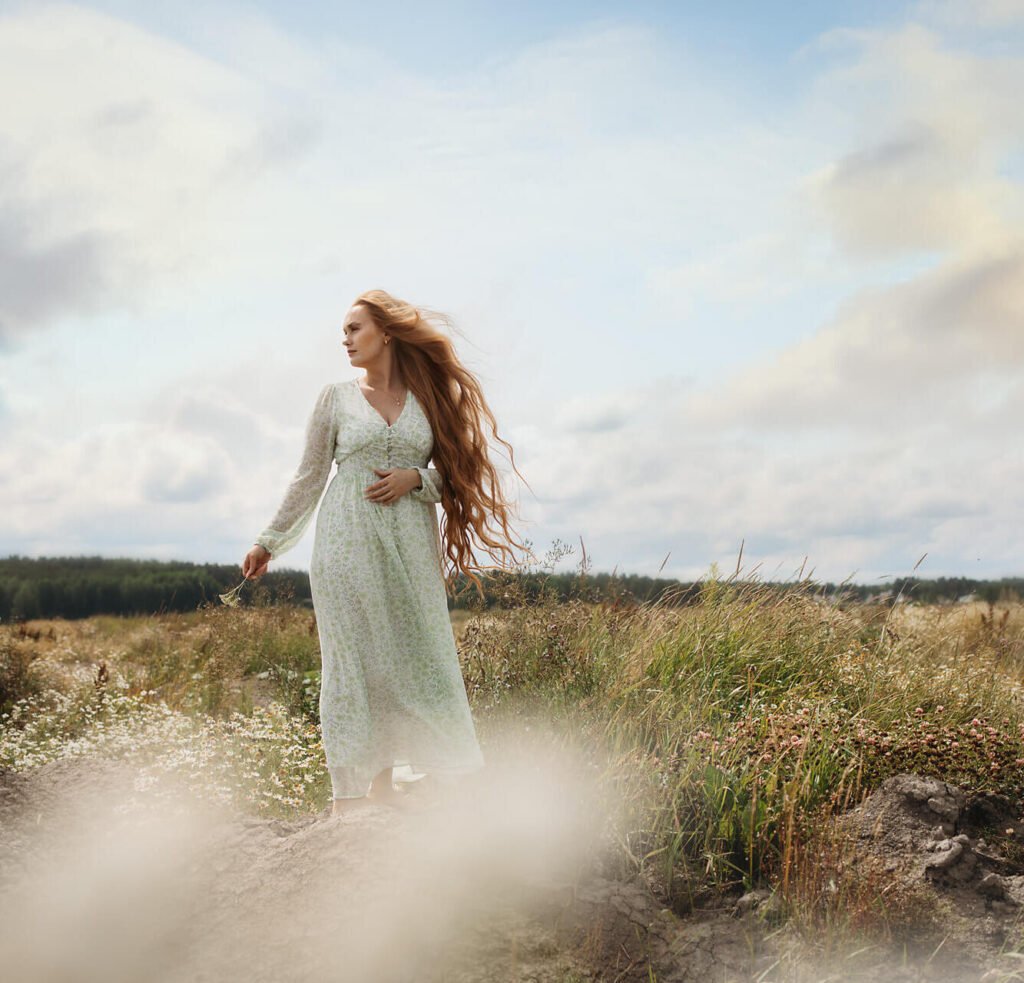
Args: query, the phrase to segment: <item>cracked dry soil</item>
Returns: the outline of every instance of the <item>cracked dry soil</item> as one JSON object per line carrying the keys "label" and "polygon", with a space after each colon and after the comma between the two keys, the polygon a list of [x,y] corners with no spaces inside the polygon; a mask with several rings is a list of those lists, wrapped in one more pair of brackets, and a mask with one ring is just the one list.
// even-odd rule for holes
{"label": "cracked dry soil", "polygon": [[0,772],[0,962],[7,978],[19,981],[292,981],[349,980],[361,983],[467,983],[471,981],[722,983],[755,980],[991,980],[1024,899],[1024,876],[975,835],[982,820],[1005,822],[1006,803],[990,796],[971,797],[944,782],[898,775],[840,820],[868,854],[883,860],[893,877],[925,885],[948,907],[949,939],[942,959],[907,960],[879,949],[855,962],[816,958],[812,947],[793,959],[793,935],[770,919],[767,891],[753,892],[681,918],[664,908],[639,878],[629,882],[597,876],[593,862],[596,804],[582,792],[565,809],[522,808],[522,802],[546,802],[563,781],[540,787],[509,771],[435,801],[422,792],[418,810],[368,804],[333,818],[325,812],[289,821],[245,817],[182,793],[139,805],[133,768],[121,762],[82,757],[62,759],[23,773]]}

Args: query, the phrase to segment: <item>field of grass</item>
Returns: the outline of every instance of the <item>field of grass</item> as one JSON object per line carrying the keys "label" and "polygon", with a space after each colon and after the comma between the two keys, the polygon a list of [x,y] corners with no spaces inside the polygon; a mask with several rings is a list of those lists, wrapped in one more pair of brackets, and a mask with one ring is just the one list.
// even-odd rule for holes
{"label": "field of grass", "polygon": [[[697,605],[524,602],[510,585],[504,609],[459,615],[454,625],[466,684],[483,750],[497,728],[529,727],[579,754],[617,805],[608,835],[614,875],[638,873],[680,915],[757,885],[776,889],[791,919],[812,928],[896,930],[916,917],[911,899],[881,907],[822,834],[828,814],[848,808],[893,773],[910,772],[939,777],[973,791],[996,790],[1024,804],[1024,605],[838,606],[821,601],[807,582],[781,590],[709,576]],[[60,756],[107,754],[138,763],[140,792],[164,770],[186,778],[196,790],[260,815],[288,818],[321,810],[331,798],[318,727],[319,655],[315,620],[308,608],[211,606],[186,615],[0,625],[0,767],[22,771]]]}

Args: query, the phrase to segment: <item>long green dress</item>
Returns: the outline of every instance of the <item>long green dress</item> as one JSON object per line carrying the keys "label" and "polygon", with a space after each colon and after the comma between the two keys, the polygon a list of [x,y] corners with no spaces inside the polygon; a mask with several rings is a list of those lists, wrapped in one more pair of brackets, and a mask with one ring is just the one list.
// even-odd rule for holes
{"label": "long green dress", "polygon": [[[322,674],[319,708],[325,753],[335,799],[365,796],[373,777],[388,766],[396,767],[395,780],[411,780],[414,774],[456,775],[476,770],[484,764],[468,702],[448,610],[436,505],[441,499],[441,475],[428,465],[434,441],[430,422],[415,395],[409,390],[399,418],[390,426],[366,398],[356,379],[323,387],[307,424],[303,457],[274,519],[255,540],[276,558],[299,542],[320,500],[333,461],[338,463],[317,516],[309,580],[321,646]],[[388,505],[365,499],[364,488],[380,479],[373,468],[416,467],[422,485]]]}

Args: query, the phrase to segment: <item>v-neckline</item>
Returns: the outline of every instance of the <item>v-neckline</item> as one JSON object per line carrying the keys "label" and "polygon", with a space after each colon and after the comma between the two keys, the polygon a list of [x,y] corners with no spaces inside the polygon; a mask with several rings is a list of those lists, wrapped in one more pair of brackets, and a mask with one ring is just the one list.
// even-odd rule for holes
{"label": "v-neckline", "polygon": [[363,391],[358,379],[352,380],[362,399],[366,404],[381,421],[388,430],[393,429],[402,418],[411,398],[414,398],[411,390],[407,389],[407,393],[400,412],[393,423],[389,424],[380,412],[368,399]]}

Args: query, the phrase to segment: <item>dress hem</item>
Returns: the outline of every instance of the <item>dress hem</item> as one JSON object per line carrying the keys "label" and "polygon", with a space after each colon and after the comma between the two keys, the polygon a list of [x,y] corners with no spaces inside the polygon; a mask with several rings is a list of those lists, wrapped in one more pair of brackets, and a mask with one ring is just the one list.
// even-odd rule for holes
{"label": "dress hem", "polygon": [[[436,775],[444,778],[469,774],[480,770],[486,766],[486,762],[481,761],[472,764],[436,766],[427,765],[420,761],[398,758],[392,758],[391,762],[378,765],[369,770],[373,777],[388,768],[396,769],[400,768],[409,770],[412,774],[422,777]],[[367,792],[355,795],[334,795],[334,788],[333,775],[332,780],[332,798],[364,798]],[[340,769],[348,769],[352,766],[334,766],[327,764],[329,774],[336,767]],[[367,791],[372,783],[372,778],[366,782]]]}

